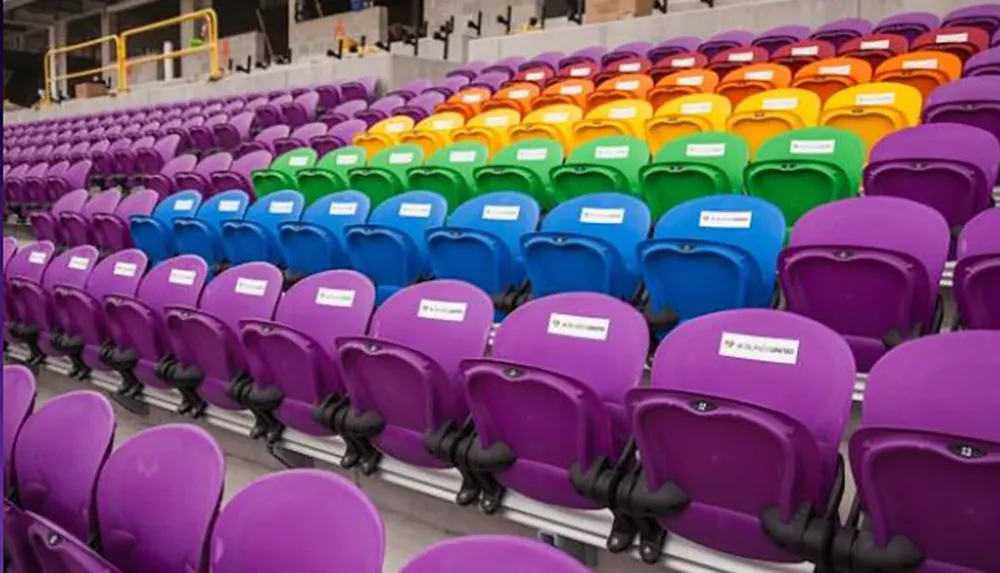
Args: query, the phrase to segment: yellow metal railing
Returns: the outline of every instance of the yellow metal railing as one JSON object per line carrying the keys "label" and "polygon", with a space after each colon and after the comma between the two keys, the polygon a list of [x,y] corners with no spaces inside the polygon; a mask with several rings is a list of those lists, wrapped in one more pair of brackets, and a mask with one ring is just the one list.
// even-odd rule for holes
{"label": "yellow metal railing", "polygon": [[[59,81],[91,76],[111,71],[119,71],[119,85],[121,81],[121,77],[118,56],[121,52],[122,43],[120,35],[109,35],[76,44],[49,49],[45,55],[43,65],[45,84],[44,93],[46,102],[51,102],[55,83]],[[113,64],[71,73],[53,75],[53,61],[55,56],[103,45],[109,43],[113,44],[116,60]]]}
{"label": "yellow metal railing", "polygon": [[[210,78],[217,79],[221,76],[221,69],[219,63],[218,17],[213,9],[207,8],[158,22],[127,30],[119,34],[118,53],[119,79],[119,92],[126,92],[128,88],[128,71],[130,67],[157,61],[180,58],[197,54],[207,52],[209,57],[209,70]],[[169,53],[155,54],[129,59],[127,55],[128,39],[134,36],[146,32],[184,23],[189,21],[204,21],[207,25],[207,37],[202,45],[185,47]]]}

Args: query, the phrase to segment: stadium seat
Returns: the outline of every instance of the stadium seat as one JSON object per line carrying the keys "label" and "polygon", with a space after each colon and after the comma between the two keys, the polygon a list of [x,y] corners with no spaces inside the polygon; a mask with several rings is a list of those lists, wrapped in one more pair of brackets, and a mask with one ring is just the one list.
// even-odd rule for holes
{"label": "stadium seat", "polygon": [[946,83],[959,79],[962,74],[962,62],[957,56],[945,52],[923,51],[916,51],[891,58],[882,63],[875,72],[873,82],[891,82],[903,84],[918,88],[924,100],[938,87]]}
{"label": "stadium seat", "polygon": [[317,152],[320,157],[324,156],[332,151],[350,145],[356,135],[363,132],[367,129],[367,125],[364,121],[357,119],[350,119],[333,125],[326,134],[316,136],[312,138],[311,145]]}
{"label": "stadium seat", "polygon": [[355,136],[353,144],[364,149],[367,157],[373,157],[382,150],[397,145],[402,134],[412,130],[416,122],[409,116],[394,116],[382,120],[375,124],[367,131]]}
{"label": "stadium seat", "polygon": [[631,300],[637,292],[640,278],[637,251],[638,244],[647,237],[651,226],[649,210],[641,200],[635,197],[618,193],[597,193],[582,196],[559,204],[544,219],[538,232],[526,235],[522,240],[522,251],[533,297],[537,298],[559,293],[578,291],[588,291],[609,294],[618,298]]}
{"label": "stadium seat", "polygon": [[572,149],[574,124],[582,119],[583,115],[581,108],[568,104],[556,104],[537,109],[522,119],[521,123],[508,129],[511,143],[517,143],[525,140],[538,138],[551,139],[559,142],[567,152]]}
{"label": "stadium seat", "polygon": [[453,130],[461,127],[465,122],[465,117],[455,112],[442,112],[433,115],[417,123],[412,131],[403,133],[400,138],[400,144],[418,144],[424,149],[424,156],[429,157],[438,150],[448,145],[451,141],[451,135]]}
{"label": "stadium seat", "polygon": [[279,239],[287,266],[286,277],[295,279],[329,270],[351,268],[344,242],[345,229],[349,226],[363,224],[367,221],[371,205],[367,196],[357,191],[350,190],[332,193],[324,196],[305,209],[300,220],[284,222],[279,225]]}
{"label": "stadium seat", "polygon": [[608,103],[623,100],[645,100],[649,91],[653,88],[653,80],[644,73],[628,73],[609,78],[598,84],[598,88],[587,97],[587,109],[593,109]]}
{"label": "stadium seat", "polygon": [[825,103],[833,94],[847,88],[871,82],[873,71],[869,62],[856,58],[830,58],[805,65],[796,73],[790,87],[812,91],[820,97],[821,103]]}
{"label": "stadium seat", "polygon": [[824,323],[844,336],[851,345],[859,372],[865,372],[889,350],[907,341],[938,330],[941,310],[938,300],[938,284],[947,258],[950,235],[947,223],[937,211],[919,203],[894,197],[864,197],[837,201],[817,207],[802,217],[793,227],[788,246],[779,259],[779,275],[788,310]]}
{"label": "stadium seat", "polygon": [[[278,571],[318,571],[331,566],[331,550],[336,552],[335,567],[354,573],[381,573],[385,548],[385,532],[376,507],[353,482],[329,472],[313,469],[298,469],[261,477],[248,485],[231,500],[220,514],[212,532],[210,558],[213,573],[264,573]],[[265,544],[252,542],[274,523],[283,523],[286,534]],[[330,532],[350,532],[350,536],[341,536],[339,543],[331,544]]]}
{"label": "stadium seat", "polygon": [[373,209],[390,198],[410,189],[408,174],[411,167],[422,165],[424,161],[423,147],[415,144],[401,144],[381,151],[370,158],[367,165],[353,168],[348,172],[349,188],[360,191],[369,197]]}
{"label": "stadium seat", "polygon": [[794,74],[807,65],[819,61],[835,57],[836,53],[836,48],[832,43],[822,40],[809,39],[785,45],[773,52],[769,61],[774,64],[784,65]]}
{"label": "stadium seat", "polygon": [[866,142],[866,153],[870,153],[874,145],[881,139],[894,131],[919,124],[922,101],[920,91],[913,87],[901,84],[876,82],[860,85],[842,90],[831,96],[825,104],[820,119],[820,125],[844,129],[855,132]]}
{"label": "stadium seat", "polygon": [[456,113],[467,120],[473,117],[479,113],[483,103],[491,98],[494,90],[486,86],[479,86],[471,84],[447,99],[447,102],[439,104],[434,110],[435,113],[449,112]]}
{"label": "stadium seat", "polygon": [[659,110],[667,103],[675,99],[686,95],[701,94],[712,94],[720,81],[717,74],[711,70],[697,69],[679,71],[666,76],[657,81],[656,86],[648,93],[648,99],[653,106],[655,110]]}
{"label": "stadium seat", "polygon": [[969,59],[964,66],[964,77],[987,76],[1000,76],[1000,48],[1000,32],[998,32],[992,48],[979,53]]}
{"label": "stadium seat", "polygon": [[978,28],[958,26],[954,27],[942,27],[924,34],[914,40],[911,46],[912,51],[937,51],[949,53],[956,56],[964,63],[973,55],[988,48],[991,40],[990,35],[984,30]]}
{"label": "stadium seat", "polygon": [[779,207],[789,228],[793,227],[802,216],[819,205],[858,195],[860,191],[861,175],[865,160],[864,143],[853,133],[840,129],[817,127],[790,131],[770,139],[761,147],[753,161],[746,169],[744,179],[747,194],[765,199]]}
{"label": "stadium seat", "polygon": [[647,57],[655,64],[660,62],[667,58],[675,56],[679,54],[690,54],[697,53],[696,49],[701,42],[701,39],[695,36],[680,36],[667,39],[653,46],[647,53]]}
{"label": "stadium seat", "polygon": [[477,190],[481,193],[508,191],[517,191],[531,196],[546,210],[552,209],[558,201],[554,194],[549,174],[551,169],[563,163],[564,155],[562,146],[556,141],[540,138],[525,140],[506,147],[495,156],[491,164],[477,168],[474,173]]}
{"label": "stadium seat", "polygon": [[308,206],[330,193],[347,189],[349,184],[349,171],[357,167],[362,167],[366,165],[366,158],[364,149],[356,146],[348,146],[330,152],[325,155],[311,167],[301,169],[297,173],[297,187],[303,195]]}
{"label": "stadium seat", "polygon": [[476,286],[491,296],[497,309],[511,309],[526,289],[524,265],[521,253],[521,237],[536,230],[540,217],[539,204],[527,195],[516,192],[496,192],[480,195],[458,206],[448,218],[444,226],[428,231],[426,239],[432,273],[436,278],[461,280]]}
{"label": "stadium seat", "polygon": [[760,34],[749,44],[754,47],[761,47],[767,50],[768,54],[773,54],[782,47],[802,41],[810,36],[811,30],[808,26],[794,25],[786,25],[773,28],[766,30]]}
{"label": "stadium seat", "polygon": [[977,27],[991,34],[1000,30],[1000,8],[993,4],[989,3],[981,3],[954,10],[943,16],[941,25],[945,27],[962,26]]}
{"label": "stadium seat", "polygon": [[708,67],[708,58],[702,54],[697,52],[680,52],[664,58],[659,61],[649,70],[648,75],[658,84],[664,78],[679,72],[686,71],[694,71]]}
{"label": "stadium seat", "polygon": [[858,38],[851,40],[840,46],[837,56],[861,59],[867,61],[875,70],[886,60],[907,52],[909,48],[909,42],[905,37],[893,34],[877,34]]}
{"label": "stadium seat", "polygon": [[[37,392],[35,378],[30,369],[22,365],[9,365],[5,364],[2,371],[3,445],[4,485],[5,497],[14,490],[15,484],[13,473],[14,461],[14,447],[24,423],[34,410]],[[5,529],[10,532],[10,523],[5,523]],[[5,511],[9,501],[5,500]]]}
{"label": "stadium seat", "polygon": [[477,193],[474,174],[476,168],[488,164],[489,150],[484,144],[476,142],[454,143],[439,150],[428,158],[425,164],[410,167],[407,173],[410,188],[435,192],[443,196],[449,206],[449,211]]}
{"label": "stadium seat", "polygon": [[572,105],[584,110],[588,98],[595,88],[593,81],[585,78],[568,78],[556,82],[545,88],[541,94],[532,101],[532,107],[535,112],[548,106],[565,105]]}
{"label": "stadium seat", "polygon": [[254,136],[252,140],[239,144],[234,153],[234,157],[239,157],[253,151],[262,150],[275,155],[275,145],[277,141],[290,135],[291,129],[286,125],[275,125],[265,128]]}
{"label": "stadium seat", "polygon": [[273,193],[286,190],[297,190],[297,175],[302,170],[314,167],[318,158],[315,149],[305,147],[290,151],[276,158],[269,168],[263,169],[253,172],[252,179],[254,194],[258,200]]}
{"label": "stadium seat", "polygon": [[981,329],[1000,330],[1000,308],[995,295],[998,278],[998,261],[1000,261],[1000,243],[996,232],[1000,210],[990,209],[978,215],[966,224],[959,238],[957,250],[957,262],[954,270],[953,287],[961,327],[968,330]]}
{"label": "stadium seat", "polygon": [[653,219],[657,220],[673,207],[689,200],[709,195],[739,193],[743,191],[743,173],[750,157],[747,143],[737,135],[717,132],[709,132],[682,137],[663,146],[648,165],[642,167],[639,174],[641,195],[649,207]]}
{"label": "stadium seat", "polygon": [[629,136],[609,136],[592,140],[575,149],[567,158],[566,163],[553,167],[550,173],[554,195],[559,202],[589,194],[613,191],[639,196],[640,192],[639,170],[649,162],[649,149],[645,141]]}
{"label": "stadium seat", "polygon": [[[888,353],[872,370],[868,378],[860,424],[850,440],[848,451],[860,501],[859,512],[852,513],[847,529],[836,538],[834,558],[863,568],[884,567],[933,571],[988,571],[1000,562],[1000,549],[991,533],[988,517],[1000,511],[993,486],[998,476],[992,453],[1000,441],[996,426],[990,422],[1000,402],[1000,394],[992,381],[1000,364],[991,349],[1000,341],[1000,332],[949,332],[915,341]],[[859,523],[862,511],[868,528]],[[926,524],[928,515],[933,515],[933,525]]]}
{"label": "stadium seat", "polygon": [[[396,108],[400,107],[406,103],[405,99],[399,96],[389,95],[381,98],[374,102],[370,106],[354,111],[353,118],[364,120],[369,127],[369,129],[373,128],[381,122],[390,118]],[[407,116],[399,116],[395,119],[405,124],[404,129],[410,129],[415,121]],[[389,135],[396,132],[394,127],[389,129]]]}
{"label": "stadium seat", "polygon": [[442,225],[448,212],[448,205],[445,199],[437,193],[426,191],[410,191],[391,197],[373,208],[367,223],[348,227],[345,233],[345,243],[353,268],[368,276],[377,286],[377,304],[384,302],[390,295],[428,275],[430,268],[427,254],[425,232]]}
{"label": "stadium seat", "polygon": [[323,136],[326,134],[329,128],[325,123],[319,122],[312,122],[300,126],[294,129],[287,137],[276,140],[274,146],[275,155],[280,156],[293,150],[305,147],[309,147],[313,138]]}
{"label": "stadium seat", "polygon": [[154,190],[162,197],[166,197],[180,189],[177,188],[176,176],[180,173],[189,172],[196,168],[198,161],[194,155],[187,154],[177,156],[166,162],[161,170],[157,173],[145,175],[142,182],[143,187]]}
{"label": "stadium seat", "polygon": [[173,220],[173,233],[179,255],[198,255],[211,267],[215,267],[226,258],[222,234],[222,225],[228,221],[242,219],[250,203],[248,195],[241,191],[235,190],[219,194],[202,203],[194,217],[178,217]]}
{"label": "stadium seat", "polygon": [[[76,538],[52,522],[35,521],[27,530],[28,539],[41,564],[41,570],[62,573],[70,571],[142,571],[148,573],[164,573],[202,567],[201,562],[208,555],[205,546],[220,505],[225,479],[225,461],[222,451],[206,431],[191,425],[168,424],[145,430],[128,439],[109,456],[96,483],[96,531],[101,540],[101,553],[92,550],[85,539]],[[149,503],[150,499],[167,495],[174,503]],[[135,509],[144,506],[143,519],[135,519]]]}
{"label": "stadium seat", "polygon": [[234,265],[258,261],[268,262],[282,267],[285,263],[284,255],[279,242],[279,226],[284,223],[299,221],[304,207],[304,200],[301,194],[296,191],[278,191],[258,200],[247,209],[243,218],[226,220],[221,225],[221,233],[228,263]]}
{"label": "stadium seat", "polygon": [[274,158],[270,152],[262,150],[249,152],[235,160],[227,171],[218,171],[211,174],[211,183],[203,196],[206,200],[218,193],[236,189],[249,193],[253,193],[252,177],[255,172],[266,169],[271,165]]}
{"label": "stadium seat", "polygon": [[77,246],[96,243],[91,224],[94,215],[99,213],[112,214],[121,200],[121,191],[114,189],[98,193],[89,198],[80,211],[63,211],[59,213],[59,222],[65,233],[64,237],[66,246]]}
{"label": "stadium seat", "polygon": [[683,137],[699,133],[725,131],[726,122],[732,111],[732,104],[727,98],[714,94],[693,94],[672,99],[657,109],[654,116],[647,123],[647,138],[653,153],[659,151],[664,145]]}
{"label": "stadium seat", "polygon": [[878,22],[876,26],[871,30],[871,34],[882,35],[897,35],[905,39],[907,46],[923,34],[938,27],[940,20],[938,16],[931,12],[904,12],[891,15]]}
{"label": "stadium seat", "polygon": [[640,99],[618,99],[591,109],[582,120],[578,121],[573,127],[572,134],[573,147],[576,148],[589,142],[607,137],[624,136],[629,136],[645,140],[646,136],[646,123],[653,115],[653,108],[647,101]]}
{"label": "stadium seat", "polygon": [[66,245],[65,233],[61,223],[61,213],[66,212],[81,212],[89,197],[86,189],[77,189],[64,195],[57,200],[49,210],[32,212],[29,217],[35,240],[48,240],[58,245]]}
{"label": "stadium seat", "polygon": [[209,193],[211,189],[211,178],[214,173],[229,171],[233,161],[233,156],[227,152],[218,152],[200,159],[192,171],[179,171],[173,175],[174,186],[166,195],[182,190],[194,189],[204,194]]}
{"label": "stadium seat", "polygon": [[[8,342],[16,342],[15,329],[11,327],[28,319],[28,312],[23,303],[13,296],[14,289],[10,284],[17,280],[33,284],[41,284],[44,274],[52,260],[57,247],[50,241],[36,241],[21,248],[12,256],[8,264],[4,265],[4,318],[3,341]],[[5,462],[9,462],[10,458],[5,458]]]}
{"label": "stadium seat", "polygon": [[748,142],[751,158],[755,155],[762,145],[776,136],[797,129],[815,126],[819,117],[821,105],[819,97],[815,93],[805,90],[792,88],[773,90],[753,95],[745,99],[736,107],[726,122],[727,130],[742,136]]}
{"label": "stadium seat", "polygon": [[757,36],[753,32],[742,30],[733,30],[712,35],[698,46],[697,51],[711,58],[720,53],[735,48],[749,46],[750,42]]}
{"label": "stadium seat", "polygon": [[716,89],[716,93],[727,97],[735,107],[749,96],[770,90],[789,87],[792,77],[791,71],[783,65],[770,63],[760,63],[742,67],[726,75]]}
{"label": "stadium seat", "polygon": [[453,131],[451,136],[454,143],[479,142],[487,145],[491,157],[496,155],[509,145],[509,129],[521,122],[521,114],[511,109],[493,108],[478,115],[467,122],[461,127]]}
{"label": "stadium seat", "polygon": [[[95,511],[93,493],[102,468],[112,448],[116,425],[114,412],[109,402],[101,394],[91,391],[76,391],[53,397],[24,421],[17,436],[16,449],[12,450],[17,488],[8,493],[16,494],[17,504],[4,499],[5,551],[12,559],[12,567],[19,572],[42,571],[29,542],[28,531],[54,524],[62,531],[76,539],[85,541],[90,537]],[[4,367],[4,384],[6,388],[8,369]]]}
{"label": "stadium seat", "polygon": [[129,230],[129,222],[132,216],[149,216],[155,208],[160,196],[154,191],[146,189],[140,189],[125,196],[118,204],[113,212],[96,212],[91,215],[90,228],[92,243],[105,253],[113,252],[133,246],[132,238]]}
{"label": "stadium seat", "polygon": [[[849,348],[837,334],[815,321],[767,308],[724,311],[697,318],[675,329],[656,350],[649,386],[631,389],[626,396],[627,414],[642,461],[642,489],[626,498],[639,511],[652,513],[666,530],[711,549],[747,559],[791,563],[803,560],[771,539],[777,538],[799,540],[805,530],[829,531],[837,525],[844,470],[838,451],[850,418],[855,379],[854,365]],[[758,468],[734,486],[732,477],[752,466]],[[643,490],[659,493],[654,503],[641,496]]]}
{"label": "stadium seat", "polygon": [[755,48],[744,45],[731,48],[718,53],[710,57],[708,68],[717,73],[721,80],[725,80],[726,76],[744,67],[755,64],[767,62],[769,56],[767,51],[762,48]]}
{"label": "stadium seat", "polygon": [[401,573],[462,573],[474,566],[479,573],[503,573],[513,570],[523,573],[585,573],[589,570],[580,563],[557,549],[537,541],[517,537],[483,536],[468,536],[438,543],[425,550],[402,568]]}
{"label": "stadium seat", "polygon": [[923,113],[924,121],[928,123],[958,123],[978,127],[990,132],[1000,141],[1000,77],[974,77],[947,84],[935,91],[927,101]]}
{"label": "stadium seat", "polygon": [[526,82],[510,84],[500,90],[489,100],[482,104],[482,113],[494,110],[512,110],[523,116],[532,110],[531,102],[541,94],[541,87],[535,83]]}

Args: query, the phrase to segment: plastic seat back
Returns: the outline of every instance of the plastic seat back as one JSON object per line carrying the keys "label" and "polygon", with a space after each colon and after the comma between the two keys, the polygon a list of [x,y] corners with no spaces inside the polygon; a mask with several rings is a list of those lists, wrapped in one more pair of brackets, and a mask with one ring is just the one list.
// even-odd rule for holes
{"label": "plastic seat back", "polygon": [[327,270],[351,268],[344,240],[345,231],[348,226],[363,224],[367,221],[371,203],[366,195],[354,190],[332,193],[316,201],[303,212],[301,220],[285,222],[279,225],[279,239],[290,276],[306,276]]}
{"label": "plastic seat back", "polygon": [[914,40],[911,49],[915,51],[922,51],[927,50],[945,52],[954,55],[964,63],[972,56],[990,47],[990,34],[985,30],[978,28],[962,26],[946,26],[926,33]]}
{"label": "plastic seat back", "polygon": [[665,145],[680,138],[699,133],[725,131],[726,122],[732,112],[732,104],[727,98],[714,94],[693,94],[669,100],[656,110],[654,117],[647,122],[647,139],[653,152],[656,152]]}
{"label": "plastic seat back", "polygon": [[966,224],[958,241],[957,258],[953,280],[956,303],[962,327],[966,329],[997,329],[1000,324],[1000,308],[993,293],[1000,278],[1000,243],[995,232],[999,212],[992,209],[980,214]]}
{"label": "plastic seat back", "polygon": [[937,87],[960,78],[962,74],[962,60],[957,56],[946,52],[924,51],[916,51],[891,58],[882,63],[875,72],[873,81],[880,82],[891,82],[904,84],[917,88],[925,100]]}
{"label": "plastic seat back", "polygon": [[449,206],[457,206],[472,196],[476,192],[474,174],[476,168],[487,164],[489,153],[488,149],[484,144],[476,142],[454,143],[441,149],[427,159],[427,163],[409,168],[407,176],[411,188],[437,192],[445,198]]}
{"label": "plastic seat back", "polygon": [[525,117],[520,124],[512,127],[509,131],[511,144],[530,139],[552,139],[559,142],[567,152],[572,148],[573,137],[572,130],[574,124],[582,119],[583,111],[578,106],[567,104],[556,104],[537,109]]}
{"label": "plastic seat back", "polygon": [[513,537],[481,535],[465,537],[438,543],[418,555],[402,569],[400,573],[460,573],[474,566],[482,573],[504,573],[512,568],[523,573],[586,573],[587,568],[562,552],[537,541]]}
{"label": "plastic seat back", "polygon": [[451,141],[451,135],[453,130],[461,127],[465,121],[465,117],[455,112],[441,112],[433,115],[419,122],[411,132],[404,133],[400,138],[400,144],[416,144],[423,148],[425,156],[430,156],[438,150],[448,145]]}
{"label": "plastic seat back", "polygon": [[549,106],[564,105],[573,105],[582,109],[586,107],[587,98],[595,89],[593,81],[585,78],[569,78],[561,80],[546,87],[541,94],[533,100],[532,107],[534,112]]}
{"label": "plastic seat back", "polygon": [[656,62],[652,68],[648,72],[650,77],[658,84],[664,78],[675,73],[682,71],[694,71],[700,69],[706,68],[708,64],[708,58],[702,54],[697,52],[678,52],[662,59]]}
{"label": "plastic seat back", "polygon": [[313,148],[303,147],[288,152],[276,158],[268,169],[263,169],[252,173],[252,181],[256,198],[260,199],[272,193],[287,190],[297,190],[297,175],[299,171],[313,167],[317,160],[317,153]]}
{"label": "plastic seat back", "polygon": [[823,104],[835,93],[846,88],[870,82],[873,74],[872,66],[863,59],[842,57],[825,59],[805,65],[796,74],[792,82],[791,87],[807,90],[816,93]]}
{"label": "plastic seat back", "polygon": [[304,208],[304,200],[301,194],[296,191],[279,191],[268,195],[257,201],[248,208],[243,219],[239,220],[233,219],[225,221],[221,224],[222,239],[224,244],[228,263],[235,265],[256,261],[263,261],[282,266],[286,263],[279,241],[279,228],[282,223],[298,221]]}
{"label": "plastic seat back", "polygon": [[489,100],[483,103],[482,108],[483,113],[488,111],[502,109],[515,111],[520,115],[525,115],[531,111],[531,101],[541,94],[541,87],[534,83],[527,81],[510,84],[500,90]]}
{"label": "plastic seat back", "polygon": [[509,129],[521,122],[521,114],[513,109],[498,107],[485,111],[466,122],[464,126],[454,130],[451,135],[452,141],[456,143],[462,143],[477,142],[485,144],[489,150],[490,156],[494,156],[510,144]]}
{"label": "plastic seat back", "polygon": [[58,244],[66,244],[65,231],[61,223],[61,212],[80,212],[89,197],[86,189],[77,189],[66,194],[59,198],[48,211],[38,211],[30,214],[30,222],[36,240],[48,240]]}
{"label": "plastic seat back", "polygon": [[297,186],[309,205],[329,194],[347,189],[349,171],[357,167],[362,167],[366,165],[366,158],[364,149],[356,146],[347,146],[330,152],[325,155],[310,168],[305,168],[297,172]]}
{"label": "plastic seat back", "polygon": [[744,67],[759,63],[764,63],[768,61],[769,55],[766,49],[746,46],[744,45],[727,49],[710,56],[708,68],[717,73],[722,81],[731,73]]}
{"label": "plastic seat back", "polygon": [[876,34],[853,39],[840,46],[837,56],[855,58],[865,60],[875,69],[886,60],[909,51],[909,42],[905,37],[893,34]]}
{"label": "plastic seat back", "polygon": [[409,181],[409,170],[424,163],[424,152],[421,146],[414,144],[401,144],[383,150],[370,158],[367,166],[355,167],[349,171],[349,188],[361,191],[370,198],[373,208],[378,206],[388,199],[411,188]]}
{"label": "plastic seat back", "polygon": [[[5,322],[12,323],[28,318],[27,310],[23,301],[16,295],[12,283],[19,281],[36,284],[41,284],[43,275],[52,261],[56,248],[52,241],[43,240],[25,245],[15,253],[4,267],[4,273],[5,287],[3,292],[5,313]],[[14,339],[9,328],[5,328],[3,340],[10,341]]]}
{"label": "plastic seat back", "polygon": [[13,491],[16,485],[13,474],[15,446],[20,432],[25,421],[33,412],[36,398],[36,382],[33,374],[27,367],[19,365],[4,365],[2,373],[3,378],[2,395],[3,414],[4,480],[5,495]]}
{"label": "plastic seat back", "polygon": [[652,79],[645,73],[624,73],[604,80],[599,83],[597,89],[588,96],[587,103],[589,109],[593,109],[608,103],[624,99],[629,100],[637,99],[644,100],[654,84]]}
{"label": "plastic seat back", "polygon": [[653,89],[649,92],[647,98],[657,111],[672,100],[688,95],[713,93],[720,81],[718,75],[713,71],[705,69],[686,69],[684,70],[676,71],[659,79]]}
{"label": "plastic seat back", "polygon": [[373,157],[381,151],[399,143],[402,134],[412,130],[416,122],[410,116],[399,116],[387,117],[374,125],[366,132],[360,133],[355,136],[353,144],[364,149],[367,157]]}
{"label": "plastic seat back", "polygon": [[920,122],[920,112],[922,105],[922,97],[918,89],[902,84],[877,82],[860,85],[842,90],[830,97],[825,104],[820,119],[821,125],[840,128],[855,132],[865,141],[868,154],[878,141],[893,131],[916,125]]}
{"label": "plastic seat back", "polygon": [[474,174],[477,188],[480,193],[487,193],[505,191],[517,191],[532,196],[545,210],[550,209],[556,204],[557,200],[553,193],[549,174],[551,169],[562,164],[564,155],[562,146],[558,142],[547,139],[527,139],[504,148],[494,157],[491,164],[477,168]]}
{"label": "plastic seat back", "polygon": [[242,191],[235,190],[221,193],[202,203],[194,217],[178,217],[173,220],[173,234],[177,247],[177,255],[198,255],[211,266],[215,265],[225,258],[222,230],[222,225],[227,221],[242,219],[250,203],[248,196]]}
{"label": "plastic seat back", "polygon": [[610,136],[592,140],[580,146],[570,154],[564,165],[554,167],[550,173],[554,192],[557,200],[562,201],[588,194],[612,191],[634,195],[639,195],[639,170],[649,162],[649,149],[645,141],[629,136]]}
{"label": "plastic seat back", "polygon": [[971,77],[942,86],[932,94],[925,104],[923,115],[924,121],[928,123],[958,123],[978,127],[991,133],[1000,141],[1000,90],[1000,77]]}
{"label": "plastic seat back", "polygon": [[792,88],[773,90],[753,95],[745,99],[736,107],[726,123],[727,130],[736,133],[748,141],[752,158],[765,142],[778,135],[793,130],[816,125],[820,114],[821,103],[819,98],[814,92]]}
{"label": "plastic seat back", "polygon": [[937,28],[940,22],[938,15],[931,12],[924,12],[917,11],[898,13],[887,17],[877,23],[870,31],[874,34],[894,34],[904,37],[908,43],[912,43],[916,38],[930,30]]}
{"label": "plastic seat back", "polygon": [[93,213],[90,222],[92,242],[105,252],[113,252],[133,246],[132,238],[129,230],[129,222],[132,216],[147,216],[151,215],[160,199],[159,194],[152,190],[146,189],[140,189],[126,195],[116,207],[113,213]]}
{"label": "plastic seat back", "polygon": [[794,75],[802,68],[811,63],[836,56],[836,47],[830,41],[809,39],[782,46],[771,54],[770,62],[788,67]]}
{"label": "plastic seat back", "polygon": [[789,87],[792,75],[788,68],[780,64],[762,63],[743,67],[728,74],[716,88],[716,93],[727,97],[735,107],[749,96],[770,90]]}
{"label": "plastic seat back", "polygon": [[646,132],[646,122],[653,116],[653,108],[647,101],[640,99],[619,99],[601,105],[589,111],[583,120],[576,123],[573,129],[573,137],[572,141],[574,148],[591,141],[602,138],[614,136],[631,136],[645,140]]}

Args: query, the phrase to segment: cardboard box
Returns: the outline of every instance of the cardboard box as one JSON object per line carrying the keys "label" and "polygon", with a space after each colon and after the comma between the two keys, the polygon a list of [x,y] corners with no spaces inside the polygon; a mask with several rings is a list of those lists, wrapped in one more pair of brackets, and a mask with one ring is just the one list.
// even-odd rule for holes
{"label": "cardboard box", "polygon": [[75,97],[78,99],[86,99],[107,96],[107,87],[104,83],[88,82],[75,84]]}
{"label": "cardboard box", "polygon": [[611,22],[634,17],[651,15],[652,11],[654,0],[587,0],[585,10],[585,24]]}

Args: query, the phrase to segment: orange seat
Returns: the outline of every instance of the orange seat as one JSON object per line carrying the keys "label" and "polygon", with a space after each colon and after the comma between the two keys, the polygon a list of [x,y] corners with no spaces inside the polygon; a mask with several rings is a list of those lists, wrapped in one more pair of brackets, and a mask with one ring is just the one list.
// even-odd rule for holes
{"label": "orange seat", "polygon": [[646,99],[648,93],[653,87],[653,81],[648,75],[637,73],[622,75],[609,79],[603,83],[593,92],[589,96],[587,100],[588,110],[614,101],[626,99]]}
{"label": "orange seat", "polygon": [[726,75],[742,67],[754,64],[767,62],[769,58],[769,54],[766,49],[753,47],[742,46],[728,49],[721,52],[712,57],[709,63],[708,68],[716,72],[721,79],[725,79]]}
{"label": "orange seat", "polygon": [[479,86],[475,87],[466,87],[452,96],[445,102],[438,105],[435,109],[435,113],[454,112],[461,114],[467,120],[480,113],[482,104],[493,96],[490,88]]}
{"label": "orange seat", "polygon": [[452,141],[456,143],[461,142],[479,142],[488,146],[491,157],[500,151],[509,144],[509,129],[520,122],[522,116],[517,111],[508,108],[485,111],[470,120],[463,126],[454,130],[451,134]]}
{"label": "orange seat", "polygon": [[541,93],[541,88],[537,84],[529,82],[519,82],[508,85],[494,94],[492,98],[488,100],[481,105],[481,112],[484,112],[497,109],[511,109],[516,111],[523,116],[532,110],[531,102]]}
{"label": "orange seat", "polygon": [[886,61],[875,70],[874,81],[879,82],[891,82],[900,83],[912,86],[919,90],[925,101],[932,91],[940,86],[960,78],[963,65],[961,60],[956,54],[940,51],[918,51],[897,56]]}
{"label": "orange seat", "polygon": [[684,52],[663,59],[656,63],[648,72],[655,82],[659,82],[663,78],[680,71],[705,68],[708,64],[708,58],[703,54],[696,52]]}
{"label": "orange seat", "polygon": [[677,72],[659,80],[654,88],[648,93],[647,98],[656,110],[671,100],[687,95],[703,93],[713,93],[719,83],[719,77],[714,71],[703,69],[691,69]]}
{"label": "orange seat", "polygon": [[788,87],[791,83],[792,73],[786,66],[770,63],[762,63],[743,67],[727,75],[719,84],[716,89],[716,93],[727,97],[735,107],[744,99],[754,94],[769,90]]}
{"label": "orange seat", "polygon": [[968,58],[977,53],[988,48],[990,44],[990,38],[986,31],[975,27],[958,26],[954,27],[945,27],[925,33],[915,40],[910,48],[915,51],[923,51],[927,50],[947,52],[956,55],[964,63]]}
{"label": "orange seat", "polygon": [[866,61],[858,58],[838,57],[823,60],[806,65],[796,73],[790,86],[797,88],[805,89],[817,94],[824,104],[834,94],[841,90],[871,81],[873,74],[871,65]]}
{"label": "orange seat", "polygon": [[582,109],[586,107],[587,98],[594,90],[594,83],[588,79],[565,79],[549,86],[532,102],[532,109],[537,110],[551,105],[572,104]]}

